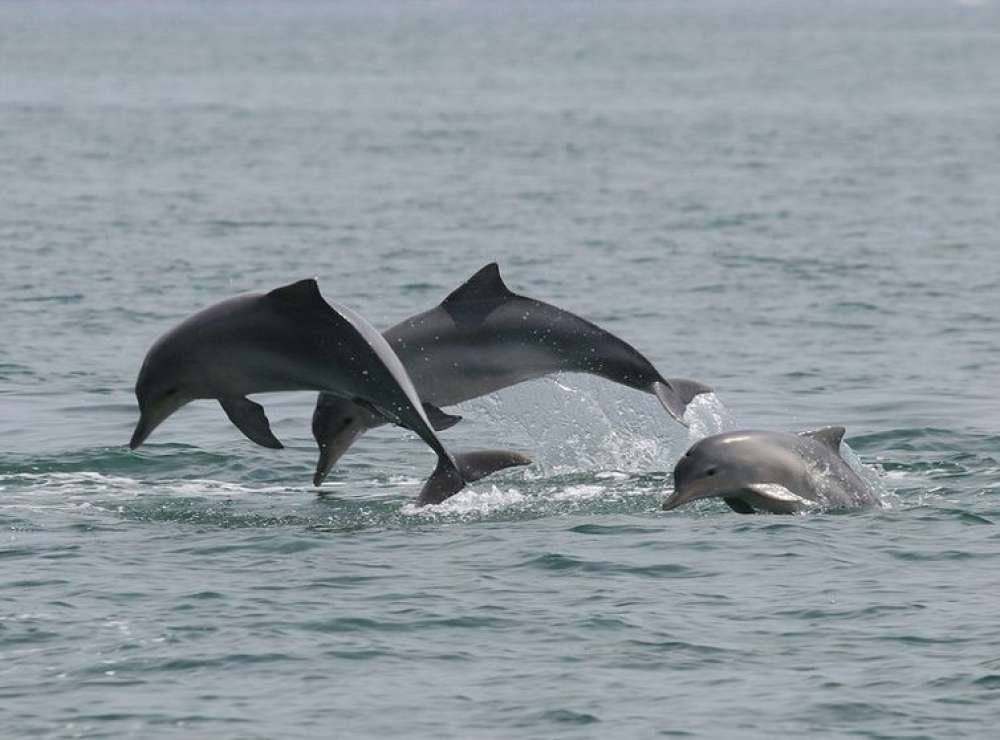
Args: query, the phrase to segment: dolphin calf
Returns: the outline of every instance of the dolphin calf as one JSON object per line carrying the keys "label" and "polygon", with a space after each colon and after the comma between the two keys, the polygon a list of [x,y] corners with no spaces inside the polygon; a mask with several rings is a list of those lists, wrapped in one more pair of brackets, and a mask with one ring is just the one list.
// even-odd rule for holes
{"label": "dolphin calf", "polygon": [[694,444],[678,462],[674,470],[674,493],[663,503],[663,510],[669,510],[698,499],[720,497],[737,513],[761,511],[784,514],[799,512],[813,508],[844,509],[876,505],[880,502],[874,491],[847,463],[840,454],[840,445],[845,432],[844,427],[832,426],[797,434],[763,431],[742,431],[728,432],[707,437]]}
{"label": "dolphin calf", "polygon": [[190,400],[215,397],[231,421],[251,440],[266,447],[281,448],[260,405],[246,398],[247,394],[294,390],[319,390],[346,399],[371,413],[416,432],[438,455],[437,467],[424,486],[417,503],[439,503],[472,481],[501,469],[531,462],[520,454],[504,451],[482,451],[453,455],[447,451],[433,431],[411,379],[384,337],[362,317],[345,307],[326,302],[313,279],[307,279],[261,294],[251,294],[225,300],[192,316],[154,342],[141,367],[135,390],[141,413],[129,446],[135,450],[159,424]]}
{"label": "dolphin calf", "polygon": [[[687,405],[697,394],[712,392],[710,387],[691,380],[664,378],[644,356],[629,344],[580,317],[546,303],[515,294],[505,286],[496,263],[486,265],[432,309],[413,316],[387,330],[383,335],[407,369],[437,431],[457,423],[462,418],[444,413],[439,407],[460,403],[526,381],[561,372],[589,373],[655,395],[673,417],[681,422]],[[320,453],[313,484],[320,485],[334,464],[361,434],[386,422],[380,416],[342,396],[320,393],[311,425]]]}

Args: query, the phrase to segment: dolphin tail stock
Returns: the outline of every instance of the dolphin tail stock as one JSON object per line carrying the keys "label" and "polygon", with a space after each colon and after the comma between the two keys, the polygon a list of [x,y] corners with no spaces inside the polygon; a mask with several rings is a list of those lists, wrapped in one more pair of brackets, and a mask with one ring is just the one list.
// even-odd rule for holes
{"label": "dolphin tail stock", "polygon": [[680,378],[662,378],[652,383],[651,389],[668,413],[681,424],[687,425],[684,420],[684,416],[687,406],[696,396],[713,392],[712,388],[697,381]]}
{"label": "dolphin tail stock", "polygon": [[417,505],[422,506],[441,503],[461,490],[467,484],[485,477],[497,471],[511,467],[531,464],[531,459],[516,452],[505,450],[477,450],[450,455],[439,455],[437,466],[424,485],[417,500]]}

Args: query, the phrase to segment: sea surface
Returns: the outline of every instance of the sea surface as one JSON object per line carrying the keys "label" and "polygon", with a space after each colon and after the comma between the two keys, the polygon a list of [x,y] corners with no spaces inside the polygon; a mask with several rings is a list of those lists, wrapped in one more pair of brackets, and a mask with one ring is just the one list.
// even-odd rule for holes
{"label": "sea surface", "polygon": [[[996,737],[1000,704],[1000,4],[983,0],[907,2],[256,2],[0,2],[0,738],[297,738]],[[182,318],[221,299],[315,275],[324,294],[385,327],[429,307],[491,260],[512,289],[579,313],[636,345],[667,375],[697,378],[717,389],[688,410],[688,429],[669,419],[651,396],[572,374],[527,384],[458,407],[465,420],[441,435],[450,449],[508,446],[534,456],[536,465],[484,479],[443,505],[418,510],[412,503],[435,458],[411,433],[392,427],[365,435],[319,490],[310,485],[315,455],[309,424],[314,394],[260,395],[285,450],[255,447],[207,400],[183,408],[134,453],[126,445],[138,415],[132,386],[149,345]],[[742,516],[715,501],[661,513],[676,459],[701,435],[732,428],[802,429],[844,424],[849,456],[878,490],[883,506],[858,512]]]}

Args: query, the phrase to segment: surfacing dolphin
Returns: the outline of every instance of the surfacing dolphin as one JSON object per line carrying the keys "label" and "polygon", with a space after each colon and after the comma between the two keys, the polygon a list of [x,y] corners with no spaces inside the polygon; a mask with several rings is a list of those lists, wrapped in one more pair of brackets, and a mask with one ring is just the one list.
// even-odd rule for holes
{"label": "surfacing dolphin", "polygon": [[343,398],[419,435],[438,455],[437,467],[424,486],[417,503],[439,503],[472,481],[503,468],[530,463],[526,457],[508,451],[482,451],[451,455],[433,431],[408,373],[381,334],[364,319],[346,307],[328,303],[321,295],[315,280],[307,279],[261,294],[250,294],[223,301],[190,317],[156,341],[143,362],[135,388],[141,414],[129,446],[135,450],[161,422],[192,399],[217,398],[230,420],[253,442],[276,449],[283,445],[274,437],[262,406],[246,398],[248,394],[296,390],[318,390]]}
{"label": "surfacing dolphin", "polygon": [[[654,395],[674,418],[682,422],[687,404],[698,394],[712,392],[709,387],[691,380],[664,378],[644,356],[629,344],[584,319],[549,304],[512,293],[503,282],[496,262],[486,265],[432,309],[406,319],[383,333],[408,371],[436,429],[447,429],[462,418],[444,413],[438,407],[456,404],[524,382],[560,372],[589,373]],[[361,434],[386,422],[381,417],[341,396],[321,393],[311,423],[320,452],[313,484],[320,485],[334,464]]]}
{"label": "surfacing dolphin", "polygon": [[678,462],[674,470],[674,492],[663,504],[663,510],[669,510],[698,499],[721,497],[735,512],[748,514],[757,511],[787,514],[813,509],[847,509],[878,505],[879,501],[874,491],[848,464],[839,453],[845,431],[844,427],[832,426],[796,434],[766,431],[742,431],[728,432],[707,437],[694,444]]}

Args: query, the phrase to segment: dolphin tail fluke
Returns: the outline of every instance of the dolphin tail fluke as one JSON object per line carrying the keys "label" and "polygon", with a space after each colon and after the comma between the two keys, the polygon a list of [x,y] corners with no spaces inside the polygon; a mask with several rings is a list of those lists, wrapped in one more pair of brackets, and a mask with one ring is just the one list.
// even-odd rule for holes
{"label": "dolphin tail fluke", "polygon": [[431,404],[425,402],[423,405],[424,410],[432,427],[436,431],[442,431],[450,428],[462,420],[461,415],[452,415]]}
{"label": "dolphin tail fluke", "polygon": [[530,458],[512,451],[500,450],[477,450],[453,455],[454,463],[445,456],[440,456],[435,470],[422,489],[417,502],[419,506],[438,504],[462,490],[466,484],[483,478],[494,472],[511,467],[531,464]]}
{"label": "dolphin tail fluke", "polygon": [[686,425],[684,415],[688,404],[698,395],[714,392],[712,388],[697,381],[679,378],[670,378],[656,381],[652,384],[652,390],[668,413],[679,422]]}

